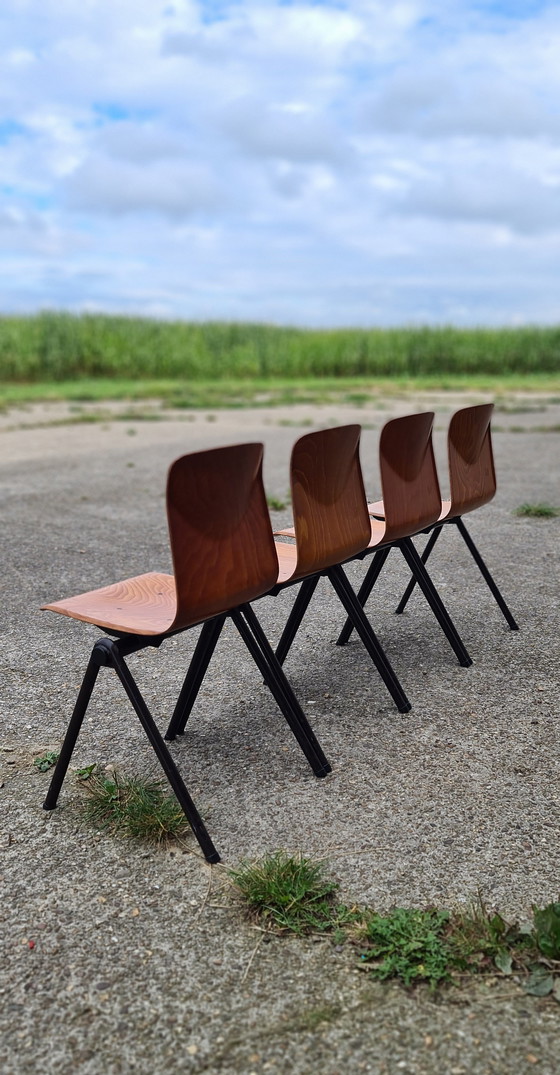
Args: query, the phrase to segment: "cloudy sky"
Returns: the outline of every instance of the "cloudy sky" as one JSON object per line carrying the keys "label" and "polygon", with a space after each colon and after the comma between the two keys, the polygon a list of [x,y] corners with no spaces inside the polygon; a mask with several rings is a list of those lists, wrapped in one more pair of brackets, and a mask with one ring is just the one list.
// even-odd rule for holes
{"label": "cloudy sky", "polygon": [[244,319],[308,325],[381,325],[411,323],[506,324],[560,321],[560,2],[528,0],[163,0],[5,0],[0,13],[0,310],[5,313],[60,308],[195,319]]}

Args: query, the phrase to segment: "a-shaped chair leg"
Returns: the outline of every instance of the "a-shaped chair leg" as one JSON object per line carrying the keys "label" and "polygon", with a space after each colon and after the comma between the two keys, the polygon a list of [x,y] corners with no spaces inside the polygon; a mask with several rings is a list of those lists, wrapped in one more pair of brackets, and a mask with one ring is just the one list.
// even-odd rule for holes
{"label": "a-shaped chair leg", "polygon": [[251,606],[247,604],[231,613],[232,619],[256,664],[258,669],[285,717],[294,735],[317,777],[326,776],[332,769],[315,735],[296,698]]}
{"label": "a-shaped chair leg", "polygon": [[202,627],[198,640],[170,722],[165,735],[165,740],[172,741],[178,734],[183,736],[188,718],[191,712],[225,622],[226,616],[222,615],[205,622]]}
{"label": "a-shaped chair leg", "polygon": [[519,627],[495,582],[465,526],[461,516],[453,520],[465,542],[483,577],[507,622],[511,630],[519,630]]}
{"label": "a-shaped chair leg", "polygon": [[[426,563],[437,540],[442,530],[442,525],[433,529],[423,550],[421,556],[422,564]],[[417,583],[416,577],[413,574],[395,611],[399,614],[403,613],[410,597]]]}
{"label": "a-shaped chair leg", "polygon": [[[480,571],[485,581],[511,630],[519,630],[519,627],[499,589],[466,528],[462,518],[458,516],[442,524],[432,531],[421,555],[421,560],[425,565],[444,526],[454,524],[457,528]],[[416,584],[416,580],[413,576],[410,580],[396,609],[397,614],[403,612]]]}
{"label": "a-shaped chair leg", "polygon": [[328,576],[352,623],[384,682],[398,709],[402,713],[406,713],[411,709],[411,705],[366,616],[360,603],[341,566],[337,565],[329,569]]}
{"label": "a-shaped chair leg", "polygon": [[[362,608],[364,608],[388,556],[390,551],[390,545],[377,551],[373,556],[372,561],[364,578],[357,594],[357,598]],[[336,644],[340,646],[344,645],[348,642],[353,630],[352,620],[348,617],[337,639]]]}
{"label": "a-shaped chair leg", "polygon": [[[119,649],[119,641],[101,639],[94,647],[74,712],[61,753],[61,757],[57,765],[44,806],[51,810],[56,804],[56,800],[70,760],[100,666],[109,665],[115,669],[179,803],[208,862],[213,863],[220,861],[220,857],[191,798],[160,733],[132,676]],[[134,652],[150,642],[123,640],[122,649],[129,652]]]}
{"label": "a-shaped chair leg", "polygon": [[[424,566],[411,538],[405,538],[394,543],[400,550],[431,608],[456,655],[460,664],[464,667],[470,667],[472,661],[434,585]],[[386,556],[377,564],[372,564],[356,598],[360,606],[370,594]],[[351,634],[353,627],[351,621],[347,620],[339,637],[347,641]],[[389,552],[388,548],[378,552]]]}
{"label": "a-shaped chair leg", "polygon": [[298,630],[319,581],[320,575],[315,575],[303,580],[300,586],[293,606],[275,651],[278,661],[283,664]]}

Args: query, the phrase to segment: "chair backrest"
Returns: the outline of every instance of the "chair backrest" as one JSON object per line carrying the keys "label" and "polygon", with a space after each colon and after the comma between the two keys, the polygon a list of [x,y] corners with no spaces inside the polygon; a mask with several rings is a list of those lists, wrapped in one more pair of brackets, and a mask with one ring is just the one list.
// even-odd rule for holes
{"label": "chair backrest", "polygon": [[464,408],[456,412],[451,418],[448,434],[448,451],[451,505],[447,517],[454,517],[475,509],[487,503],[494,497],[496,490],[496,480],[490,426],[494,405],[490,403]]}
{"label": "chair backrest", "polygon": [[394,540],[415,534],[436,521],[440,516],[442,504],[432,442],[434,412],[423,412],[393,419],[386,423],[381,432],[379,446],[379,458],[384,509],[386,526],[384,540]]}
{"label": "chair backrest", "polygon": [[359,448],[361,428],[358,424],[335,427],[310,433],[300,438],[293,447],[290,472],[293,514],[297,549],[297,566],[293,577],[298,578],[343,562],[366,548],[372,535],[359,457]]}
{"label": "chair backrest", "polygon": [[188,454],[176,460],[170,467],[167,486],[167,512],[177,597],[177,609],[173,627],[178,629],[198,622],[252,600],[268,591],[278,580],[278,563],[262,479],[263,444],[249,443]]}

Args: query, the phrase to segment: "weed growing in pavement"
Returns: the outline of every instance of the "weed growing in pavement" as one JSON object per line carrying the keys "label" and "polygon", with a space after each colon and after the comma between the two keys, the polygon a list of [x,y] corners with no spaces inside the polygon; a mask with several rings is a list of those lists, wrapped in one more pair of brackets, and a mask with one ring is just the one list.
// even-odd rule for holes
{"label": "weed growing in pavement", "polygon": [[295,1029],[309,1031],[313,1032],[322,1026],[326,1025],[334,1021],[342,1014],[342,1005],[336,1004],[327,1004],[303,1010],[295,1021]]}
{"label": "weed growing in pavement", "polygon": [[523,517],[548,518],[556,517],[560,515],[560,508],[555,507],[548,504],[542,503],[533,504],[525,503],[517,508],[514,513],[518,516]]}
{"label": "weed growing in pavement", "polygon": [[348,943],[357,950],[361,967],[378,980],[397,979],[407,986],[426,983],[434,990],[443,983],[458,982],[458,974],[514,976],[526,993],[537,996],[551,995],[560,1002],[560,903],[551,904],[542,909],[533,908],[534,922],[522,926],[508,923],[498,914],[489,912],[480,898],[470,909],[449,911],[435,909],[396,908],[385,913],[337,904],[335,900],[337,885],[325,877],[324,865],[303,857],[277,852],[258,861],[242,863],[230,876],[252,916],[270,930],[298,935],[317,932],[329,936],[334,944]]}
{"label": "weed growing in pavement", "polygon": [[58,760],[59,753],[50,751],[34,759],[34,766],[41,772],[46,772],[55,765]]}
{"label": "weed growing in pavement", "polygon": [[450,978],[449,953],[445,943],[444,935],[449,921],[449,913],[444,911],[397,908],[389,914],[381,914],[371,911],[366,912],[364,919],[364,932],[368,947],[361,955],[361,960],[372,964],[371,972],[373,977],[383,980],[394,977],[400,978],[407,987],[417,981],[426,981],[433,989],[442,981]]}
{"label": "weed growing in pavement", "polygon": [[83,804],[83,813],[86,820],[96,828],[157,844],[162,844],[182,837],[190,830],[184,814],[176,798],[169,794],[164,783],[157,780],[146,780],[141,778],[120,776],[115,772],[108,776],[94,773],[92,769],[84,785],[87,795]]}
{"label": "weed growing in pavement", "polygon": [[287,507],[287,502],[281,499],[274,496],[267,496],[267,503],[269,508],[273,511],[284,511]]}
{"label": "weed growing in pavement", "polygon": [[535,939],[540,952],[546,957],[555,961],[560,961],[560,903],[552,903],[541,909],[534,907],[533,912],[535,927]]}
{"label": "weed growing in pavement", "polygon": [[330,932],[357,918],[354,911],[336,903],[335,894],[338,888],[337,884],[325,878],[323,863],[315,863],[303,856],[290,856],[281,850],[252,863],[242,862],[238,869],[230,871],[230,876],[252,915],[270,928],[299,935],[315,932]]}
{"label": "weed growing in pavement", "polygon": [[97,766],[95,762],[89,765],[76,769],[76,778],[82,782],[87,780],[91,777]]}

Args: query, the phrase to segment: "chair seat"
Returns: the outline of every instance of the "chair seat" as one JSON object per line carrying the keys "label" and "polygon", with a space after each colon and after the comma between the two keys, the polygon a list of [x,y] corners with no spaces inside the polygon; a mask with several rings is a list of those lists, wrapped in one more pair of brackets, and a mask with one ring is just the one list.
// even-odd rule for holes
{"label": "chair seat", "polygon": [[295,543],[291,544],[287,542],[275,542],[275,545],[279,564],[278,583],[283,583],[289,580],[293,575],[296,569],[297,563],[297,547]]}
{"label": "chair seat", "polygon": [[[370,516],[372,516],[376,519],[385,519],[385,513],[384,504],[383,500],[379,500],[368,504],[368,509]],[[442,500],[442,507],[438,521],[441,522],[447,518],[451,509],[451,500]],[[285,533],[285,531],[281,531],[277,533]]]}
{"label": "chair seat", "polygon": [[386,531],[385,519],[370,518],[371,528],[371,537],[367,548],[373,548],[383,543],[383,539]]}
{"label": "chair seat", "polygon": [[81,621],[94,624],[108,630],[143,635],[158,635],[167,632],[174,622],[176,610],[176,589],[173,575],[153,572],[137,576],[99,589],[43,606],[44,610],[51,610]]}

